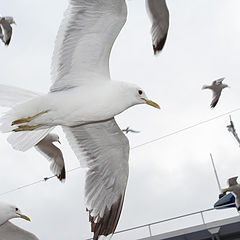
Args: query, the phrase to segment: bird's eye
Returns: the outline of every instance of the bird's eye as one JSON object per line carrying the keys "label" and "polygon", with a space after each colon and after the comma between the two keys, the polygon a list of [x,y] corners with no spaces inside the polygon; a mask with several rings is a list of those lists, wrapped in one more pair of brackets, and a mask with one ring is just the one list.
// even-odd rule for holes
{"label": "bird's eye", "polygon": [[18,211],[20,209],[16,208],[15,210]]}
{"label": "bird's eye", "polygon": [[140,90],[138,91],[139,95],[142,95],[143,91],[142,93],[142,90]]}

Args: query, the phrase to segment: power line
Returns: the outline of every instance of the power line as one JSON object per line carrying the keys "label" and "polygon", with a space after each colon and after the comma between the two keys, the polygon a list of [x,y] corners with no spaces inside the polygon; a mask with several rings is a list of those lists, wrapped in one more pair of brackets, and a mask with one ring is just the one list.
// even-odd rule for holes
{"label": "power line", "polygon": [[[186,127],[179,130],[174,131],[168,134],[164,135],[160,137],[135,146],[130,149],[133,150],[149,144],[156,142],[169,137],[177,134],[188,130],[204,124],[215,120],[222,117],[238,111],[240,110],[240,108],[237,108],[233,110],[222,114],[212,118],[200,122]],[[40,183],[45,182],[48,180],[56,177],[54,174],[53,176],[47,177],[45,177],[45,178],[29,184],[24,185],[14,189],[1,193],[0,192],[0,197],[8,194],[22,189],[27,188]],[[67,171],[65,172],[69,173],[77,170],[81,168],[80,166],[75,168],[74,168]]]}

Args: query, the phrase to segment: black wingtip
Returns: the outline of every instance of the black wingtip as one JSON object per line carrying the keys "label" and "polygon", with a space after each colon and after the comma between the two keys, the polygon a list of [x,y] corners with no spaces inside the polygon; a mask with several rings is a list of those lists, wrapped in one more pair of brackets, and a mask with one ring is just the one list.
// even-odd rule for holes
{"label": "black wingtip", "polygon": [[167,37],[167,34],[165,34],[165,36],[156,44],[158,45],[153,45],[154,56],[155,55],[156,55],[162,51],[164,46],[165,46],[166,41]]}
{"label": "black wingtip", "polygon": [[65,167],[63,167],[61,172],[60,175],[57,176],[60,181],[63,182],[65,181],[66,177],[66,172]]}
{"label": "black wingtip", "polygon": [[12,38],[8,39],[5,43],[5,46],[9,46],[11,39]]}

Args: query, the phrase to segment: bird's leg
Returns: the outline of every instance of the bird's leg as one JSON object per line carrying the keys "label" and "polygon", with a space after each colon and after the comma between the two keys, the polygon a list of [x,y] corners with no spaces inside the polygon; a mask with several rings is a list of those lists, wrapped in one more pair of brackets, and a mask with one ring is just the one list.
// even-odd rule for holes
{"label": "bird's leg", "polygon": [[26,131],[32,131],[44,125],[41,124],[39,124],[34,126],[26,125],[22,125],[18,126],[18,128],[11,130],[15,132]]}
{"label": "bird's leg", "polygon": [[24,118],[16,120],[12,122],[12,126],[15,125],[29,122],[43,114],[47,113],[48,111],[49,110],[45,111],[44,111],[37,114],[31,117]]}

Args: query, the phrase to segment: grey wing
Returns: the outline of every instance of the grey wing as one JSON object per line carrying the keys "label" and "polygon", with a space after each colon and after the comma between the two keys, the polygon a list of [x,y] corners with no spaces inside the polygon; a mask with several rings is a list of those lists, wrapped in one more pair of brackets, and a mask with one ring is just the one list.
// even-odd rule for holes
{"label": "grey wing", "polygon": [[4,33],[4,41],[5,45],[9,45],[12,37],[12,29],[11,25],[5,20],[3,18],[1,22]]}
{"label": "grey wing", "polygon": [[50,170],[57,176],[60,181],[65,180],[66,176],[66,173],[64,160],[63,155],[60,149],[54,145],[50,140],[49,142],[49,135],[51,134],[49,134],[35,146],[36,150],[37,150],[46,158],[51,162]]}
{"label": "grey wing", "polygon": [[101,236],[107,236],[113,234],[116,228],[121,212],[128,178],[129,168],[128,162],[129,154],[129,142],[116,123],[114,119],[75,127],[63,127],[67,138],[73,150],[79,159],[82,157],[81,153],[85,153],[85,164],[88,168],[85,185],[85,194],[87,209],[89,212],[89,220],[91,223],[91,229],[94,234],[94,240],[96,240]]}
{"label": "grey wing", "polygon": [[89,81],[92,79],[110,79],[109,66],[109,56],[114,42],[126,21],[127,11],[125,0],[70,0],[69,6],[65,14],[65,16],[59,29],[55,44],[52,62],[52,70],[51,72],[53,83],[50,91],[59,91],[78,86],[84,81]]}
{"label": "grey wing", "polygon": [[210,103],[211,108],[214,108],[217,104],[219,100],[221,94],[221,90],[217,91],[213,91],[213,98],[211,104]]}
{"label": "grey wing", "polygon": [[31,233],[20,228],[10,222],[6,222],[6,223],[0,226],[0,239],[3,240],[39,240],[36,236]]}
{"label": "grey wing", "polygon": [[167,37],[169,26],[169,12],[165,0],[146,0],[146,8],[149,16],[152,22],[152,31],[151,29],[152,35],[152,42],[154,53],[155,54],[156,54],[162,50],[165,44]]}

